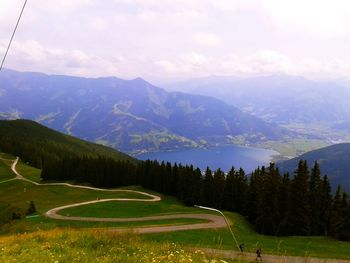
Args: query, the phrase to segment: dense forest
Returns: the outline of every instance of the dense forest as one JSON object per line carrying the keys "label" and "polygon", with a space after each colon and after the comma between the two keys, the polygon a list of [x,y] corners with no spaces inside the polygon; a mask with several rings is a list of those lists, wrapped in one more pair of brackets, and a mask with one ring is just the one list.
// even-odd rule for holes
{"label": "dense forest", "polygon": [[87,182],[98,187],[115,187],[131,185],[141,185],[146,188],[168,195],[175,196],[185,204],[189,206],[197,204],[240,213],[246,217],[259,233],[270,235],[326,235],[343,240],[350,240],[350,203],[348,195],[339,188],[333,196],[328,176],[321,176],[320,168],[317,162],[309,169],[306,161],[300,161],[293,176],[286,174],[282,175],[272,162],[269,167],[262,167],[255,170],[250,176],[246,175],[243,169],[237,170],[233,168],[226,174],[222,170],[211,171],[208,167],[204,175],[200,170],[193,167],[154,161],[147,161],[138,163],[120,162],[106,158],[76,157],[78,158],[64,158],[52,163],[48,163],[43,167],[42,180],[74,180],[78,182]]}

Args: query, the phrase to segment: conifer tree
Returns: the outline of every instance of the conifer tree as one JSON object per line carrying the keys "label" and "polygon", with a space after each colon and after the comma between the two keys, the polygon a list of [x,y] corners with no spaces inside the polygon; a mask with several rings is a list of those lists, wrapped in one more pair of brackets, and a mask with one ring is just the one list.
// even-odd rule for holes
{"label": "conifer tree", "polygon": [[212,173],[212,172],[208,166],[205,173],[205,175],[203,185],[204,189],[203,190],[203,196],[204,204],[207,206],[212,207],[214,204],[214,182],[213,184],[214,179]]}
{"label": "conifer tree", "polygon": [[255,221],[257,217],[257,202],[258,188],[257,179],[261,171],[262,170],[258,167],[251,175],[249,179],[249,186],[247,192],[247,196],[245,206],[244,213],[247,217],[250,223],[255,224]]}
{"label": "conifer tree", "polygon": [[320,222],[322,231],[323,232],[319,234],[325,235],[329,235],[330,221],[332,209],[332,199],[330,182],[329,181],[327,176],[326,174],[323,178],[321,187],[320,204],[321,209],[320,212]]}
{"label": "conifer tree", "polygon": [[295,176],[291,182],[288,215],[288,221],[287,219],[289,225],[288,230],[291,232],[288,234],[299,235],[310,235],[310,217],[309,194],[309,172],[307,166],[307,162],[300,159],[297,170],[295,172]]}
{"label": "conifer tree", "polygon": [[309,190],[310,196],[309,194],[310,214],[310,234],[313,235],[318,235],[322,233],[323,231],[321,219],[321,208],[322,210],[321,203],[321,186],[322,182],[321,181],[320,168],[317,162],[315,162],[313,167],[311,170],[310,179]]}
{"label": "conifer tree", "polygon": [[224,193],[225,185],[225,176],[223,171],[220,168],[215,171],[213,181],[213,188],[214,192],[213,197],[213,204],[215,208],[221,209],[223,202]]}
{"label": "conifer tree", "polygon": [[230,211],[238,212],[243,214],[245,205],[248,185],[247,184],[247,179],[244,170],[241,168],[236,172],[233,166],[227,175],[224,193],[224,208]]}
{"label": "conifer tree", "polygon": [[257,200],[258,205],[257,210],[256,228],[262,233],[266,234],[275,235],[278,231],[278,226],[280,222],[279,199],[279,192],[281,185],[281,178],[279,172],[276,168],[274,163],[271,163],[267,171],[264,169],[262,169],[261,178],[261,184],[258,191]]}
{"label": "conifer tree", "polygon": [[288,233],[288,217],[287,219],[288,211],[289,198],[290,190],[290,180],[289,173],[285,173],[282,178],[281,184],[278,195],[279,203],[279,214],[280,220],[277,227],[276,231],[276,235],[287,235]]}
{"label": "conifer tree", "polygon": [[338,186],[333,200],[330,224],[330,235],[338,240],[341,235],[341,232],[344,227],[345,223],[344,212],[344,204],[342,198],[342,191],[340,186]]}

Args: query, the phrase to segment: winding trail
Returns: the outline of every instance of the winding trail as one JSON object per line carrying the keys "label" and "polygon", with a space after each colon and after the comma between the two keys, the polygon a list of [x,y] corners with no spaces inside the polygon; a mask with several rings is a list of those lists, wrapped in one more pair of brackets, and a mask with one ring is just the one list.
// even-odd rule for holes
{"label": "winding trail", "polygon": [[179,214],[128,218],[111,218],[89,217],[66,216],[58,214],[59,211],[68,208],[97,203],[113,201],[145,202],[156,202],[161,201],[161,197],[144,192],[132,190],[108,189],[77,185],[73,185],[68,183],[48,183],[44,184],[33,181],[24,177],[16,170],[16,166],[19,160],[18,156],[12,163],[11,168],[16,177],[5,181],[0,182],[3,183],[15,180],[20,180],[28,182],[38,186],[65,186],[75,188],[79,188],[97,191],[120,192],[124,192],[135,193],[149,197],[149,199],[127,198],[116,198],[102,199],[83,202],[57,207],[50,210],[45,213],[46,216],[53,219],[77,221],[96,222],[137,222],[176,219],[201,219],[209,221],[205,223],[188,224],[184,225],[154,226],[150,227],[117,228],[111,228],[110,231],[117,232],[122,232],[149,233],[172,232],[174,231],[200,229],[219,228],[227,227],[225,220],[221,216],[210,214]]}

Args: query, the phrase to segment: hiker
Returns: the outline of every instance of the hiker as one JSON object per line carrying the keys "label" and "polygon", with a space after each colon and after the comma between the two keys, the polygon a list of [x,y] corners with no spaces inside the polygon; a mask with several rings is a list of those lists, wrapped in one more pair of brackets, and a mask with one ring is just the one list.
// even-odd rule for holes
{"label": "hiker", "polygon": [[256,256],[257,254],[256,259],[257,262],[259,258],[260,261],[262,261],[261,252],[261,248],[258,248],[256,251]]}
{"label": "hiker", "polygon": [[244,243],[241,243],[239,246],[240,252],[242,252],[243,254],[244,250]]}

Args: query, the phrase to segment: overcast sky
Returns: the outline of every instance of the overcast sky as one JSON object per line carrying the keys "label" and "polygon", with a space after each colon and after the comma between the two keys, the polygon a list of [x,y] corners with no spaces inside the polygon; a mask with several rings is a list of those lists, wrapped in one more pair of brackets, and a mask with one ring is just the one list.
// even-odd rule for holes
{"label": "overcast sky", "polygon": [[[212,75],[228,75],[245,76],[283,73],[316,78],[350,78],[350,0],[98,0],[29,0],[5,67],[19,70],[85,76],[117,76],[123,78],[141,77],[153,81],[184,79]],[[24,0],[0,0],[0,53],[2,57]]]}

